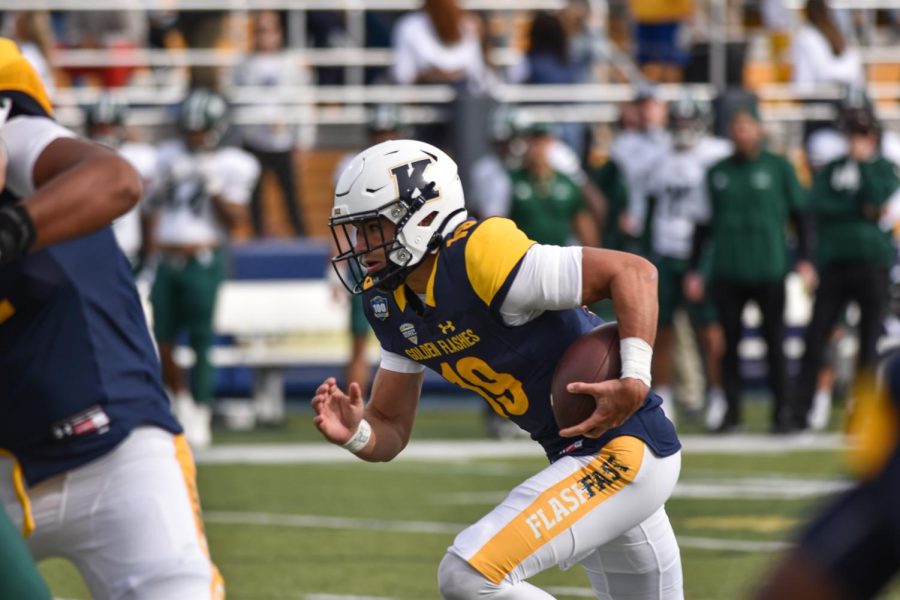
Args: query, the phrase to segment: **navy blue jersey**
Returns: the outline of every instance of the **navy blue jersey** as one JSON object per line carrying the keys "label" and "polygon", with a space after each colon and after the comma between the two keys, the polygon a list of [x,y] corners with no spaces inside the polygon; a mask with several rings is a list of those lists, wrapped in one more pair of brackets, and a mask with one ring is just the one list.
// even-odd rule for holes
{"label": "navy blue jersey", "polygon": [[565,455],[591,455],[616,436],[629,435],[643,440],[657,456],[669,456],[681,448],[673,427],[663,414],[659,397],[651,392],[640,409],[627,422],[597,438],[560,438],[550,403],[550,384],[557,361],[574,340],[603,322],[585,308],[546,312],[523,326],[507,326],[498,312],[531,241],[508,219],[493,218],[483,221],[467,220],[443,243],[428,282],[424,303],[403,285],[391,294],[369,289],[363,296],[365,313],[383,348],[393,353],[406,356],[440,374],[446,380],[482,396],[497,413],[512,420],[541,444],[551,462]]}
{"label": "navy blue jersey", "polygon": [[[95,459],[114,449],[138,423],[152,423],[175,434],[181,431],[169,408],[169,402],[161,382],[160,367],[127,262],[108,227],[90,235],[44,249],[0,267],[0,447],[12,453],[20,463],[29,486]],[[49,118],[36,83],[24,76],[29,69],[9,45],[0,45],[0,95],[13,99],[14,112]],[[18,202],[9,190],[3,190],[0,202]]]}
{"label": "navy blue jersey", "polygon": [[160,368],[127,262],[108,227],[87,237],[59,244],[0,268],[0,406],[0,447],[10,450],[21,463],[29,485],[78,466],[109,452],[140,422],[152,423],[174,433],[180,432],[161,383]]}

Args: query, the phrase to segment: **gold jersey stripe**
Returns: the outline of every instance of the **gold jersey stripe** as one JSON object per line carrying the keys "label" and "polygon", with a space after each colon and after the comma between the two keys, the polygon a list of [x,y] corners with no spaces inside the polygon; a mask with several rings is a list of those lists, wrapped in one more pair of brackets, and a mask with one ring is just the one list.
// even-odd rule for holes
{"label": "gold jersey stripe", "polygon": [[394,289],[393,293],[394,299],[401,313],[405,310],[407,302],[406,294],[405,289],[405,285],[401,285]]}
{"label": "gold jersey stripe", "polygon": [[52,105],[38,75],[29,62],[23,56],[14,42],[7,38],[0,38],[0,91],[17,91],[28,95],[38,102],[48,115],[52,115]]}
{"label": "gold jersey stripe", "polygon": [[426,287],[426,293],[425,304],[432,308],[436,306],[436,302],[434,292],[435,279],[440,258],[440,252],[435,257],[434,263]]}
{"label": "gold jersey stripe", "polygon": [[600,450],[591,462],[545,490],[526,508],[515,517],[488,542],[467,562],[494,584],[499,584],[526,558],[577,522],[591,511],[631,483],[637,474],[642,463],[645,446],[640,439],[629,436],[623,436],[614,439]]}
{"label": "gold jersey stripe", "polygon": [[529,239],[511,220],[503,218],[490,218],[482,223],[470,235],[465,250],[466,273],[472,286],[479,298],[489,306],[515,267],[527,251],[535,242]]}

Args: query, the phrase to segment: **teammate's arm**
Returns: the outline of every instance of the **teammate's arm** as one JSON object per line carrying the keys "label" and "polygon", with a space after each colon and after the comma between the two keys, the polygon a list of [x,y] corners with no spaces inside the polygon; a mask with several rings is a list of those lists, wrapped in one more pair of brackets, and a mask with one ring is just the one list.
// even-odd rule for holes
{"label": "teammate's arm", "polygon": [[334,378],[329,378],[318,389],[311,403],[316,413],[314,424],[330,442],[344,446],[360,431],[363,419],[367,422],[371,432],[365,445],[354,452],[361,459],[372,462],[384,462],[392,460],[405,448],[410,439],[422,386],[423,373],[402,373],[379,368],[375,378],[369,403],[364,405],[360,385],[352,382],[346,394],[338,387]]}
{"label": "teammate's arm", "polygon": [[35,163],[32,174],[35,192],[22,200],[21,206],[26,210],[34,225],[35,239],[30,249],[37,250],[53,244],[85,235],[108,225],[116,218],[127,212],[139,201],[142,187],[139,175],[127,161],[114,152],[100,145],[83,139],[66,137],[54,140],[41,153]]}

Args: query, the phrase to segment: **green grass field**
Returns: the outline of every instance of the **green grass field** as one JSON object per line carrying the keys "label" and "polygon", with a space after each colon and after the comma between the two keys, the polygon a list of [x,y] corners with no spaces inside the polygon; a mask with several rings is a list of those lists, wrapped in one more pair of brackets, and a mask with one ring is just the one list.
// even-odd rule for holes
{"label": "green grass field", "polygon": [[[324,600],[352,596],[416,600],[436,598],[436,568],[457,529],[481,517],[515,485],[544,466],[540,458],[455,460],[449,458],[435,461],[404,461],[381,465],[360,463],[265,465],[200,465],[199,480],[212,555],[224,574],[231,600]],[[681,484],[694,493],[679,494],[668,503],[668,512],[681,542],[687,598],[701,600],[747,598],[778,553],[765,543],[786,541],[827,497],[816,494],[815,490],[844,479],[843,461],[836,450],[775,455],[684,454]],[[480,432],[480,413],[474,410],[436,410],[422,412],[416,438],[458,439],[460,444]],[[285,429],[240,434],[221,432],[216,443],[246,443],[317,440],[307,416],[299,416]],[[567,572],[551,569],[533,580],[562,599],[590,597],[587,580],[577,567]],[[73,568],[59,561],[47,561],[41,566],[58,598],[89,598]],[[813,488],[810,497],[776,498],[779,489]]]}

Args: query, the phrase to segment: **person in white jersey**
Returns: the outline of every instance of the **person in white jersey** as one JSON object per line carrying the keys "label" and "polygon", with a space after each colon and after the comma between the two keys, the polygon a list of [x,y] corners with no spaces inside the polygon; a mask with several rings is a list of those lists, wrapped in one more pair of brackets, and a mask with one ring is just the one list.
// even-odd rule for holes
{"label": "person in white jersey", "polygon": [[731,143],[708,134],[710,116],[697,101],[686,97],[672,103],[669,108],[669,122],[673,148],[657,165],[647,179],[646,192],[656,199],[651,217],[651,258],[659,271],[659,330],[657,338],[657,351],[654,355],[653,370],[656,391],[663,399],[663,406],[669,416],[673,417],[672,393],[674,338],[673,315],[680,308],[686,308],[694,326],[698,328],[704,356],[707,381],[707,426],[714,429],[721,423],[726,406],[722,389],[720,364],[725,341],[713,305],[708,299],[689,303],[683,296],[683,278],[689,270],[695,224],[698,218],[707,218],[708,206],[705,184],[707,168],[734,152]]}
{"label": "person in white jersey", "polygon": [[[159,259],[150,298],[154,314],[154,330],[159,347],[164,381],[173,396],[176,414],[182,419],[189,442],[200,448],[211,443],[209,425],[214,388],[214,369],[207,356],[213,341],[213,318],[218,288],[224,277],[223,249],[233,229],[246,219],[246,208],[260,172],[259,164],[252,156],[240,149],[219,145],[227,124],[228,107],[224,97],[205,89],[197,89],[189,93],[180,108],[178,124],[183,136],[160,145],[159,160],[163,189],[156,202],[154,241]],[[177,336],[184,331],[196,356],[189,387],[173,356]]]}
{"label": "person in white jersey", "polygon": [[[122,100],[108,93],[103,93],[95,103],[87,107],[84,112],[85,132],[89,138],[116,150],[133,166],[140,176],[143,184],[143,199],[152,196],[156,188],[157,178],[157,153],[154,147],[143,142],[129,140],[127,136],[126,123],[128,107]],[[139,203],[113,223],[113,232],[119,245],[135,272],[141,268],[143,255],[143,238],[142,205]]]}

